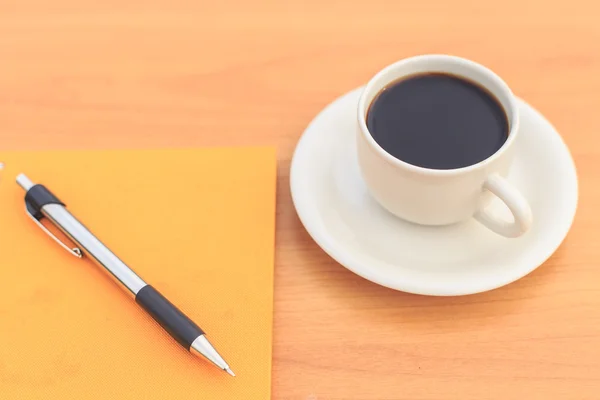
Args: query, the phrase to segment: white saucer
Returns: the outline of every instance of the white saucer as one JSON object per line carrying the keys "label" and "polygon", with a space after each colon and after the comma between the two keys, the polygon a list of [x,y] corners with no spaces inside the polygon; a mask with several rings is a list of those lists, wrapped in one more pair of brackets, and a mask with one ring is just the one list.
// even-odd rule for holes
{"label": "white saucer", "polygon": [[[518,138],[516,158],[508,178],[530,202],[534,218],[532,229],[519,239],[506,239],[488,230],[474,220],[446,227],[425,227],[406,222],[391,215],[371,198],[360,175],[356,159],[355,134],[356,109],[361,87],[339,98],[323,110],[306,129],[295,151],[291,168],[291,192],[298,215],[310,235],[335,260],[358,275],[383,286],[411,293],[430,295],[463,295],[487,291],[510,283],[528,274],[544,262],[558,247],[569,231],[577,206],[578,188],[575,166],[567,148],[560,136],[547,120],[530,106],[519,100],[522,133]],[[493,204],[495,211],[509,215],[500,202]]]}

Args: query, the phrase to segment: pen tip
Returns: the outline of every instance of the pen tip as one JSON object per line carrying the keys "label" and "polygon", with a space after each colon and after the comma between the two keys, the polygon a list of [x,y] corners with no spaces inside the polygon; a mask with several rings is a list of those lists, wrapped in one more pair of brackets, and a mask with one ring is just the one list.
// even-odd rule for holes
{"label": "pen tip", "polygon": [[229,368],[226,368],[225,371],[230,375],[234,377],[236,376],[233,371]]}

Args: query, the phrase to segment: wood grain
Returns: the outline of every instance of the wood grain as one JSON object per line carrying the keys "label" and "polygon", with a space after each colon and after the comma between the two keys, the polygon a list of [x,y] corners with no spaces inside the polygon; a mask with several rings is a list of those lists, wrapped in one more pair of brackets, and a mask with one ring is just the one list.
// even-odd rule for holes
{"label": "wood grain", "polygon": [[[273,144],[279,148],[279,169],[273,398],[278,400],[515,399],[599,399],[600,394],[600,211],[600,112],[600,29],[597,2],[580,0],[561,2],[510,0],[500,2],[468,1],[290,1],[106,0],[97,2],[76,0],[0,0],[0,147],[7,149],[162,147]],[[379,287],[348,272],[325,255],[306,234],[294,212],[288,189],[288,170],[295,143],[314,115],[334,98],[363,83],[382,66],[409,55],[434,52],[451,53],[471,58],[496,70],[518,94],[544,113],[563,135],[575,158],[580,180],[580,202],[575,224],[565,243],[545,265],[522,280],[493,292],[460,298],[432,298],[405,294]]]}

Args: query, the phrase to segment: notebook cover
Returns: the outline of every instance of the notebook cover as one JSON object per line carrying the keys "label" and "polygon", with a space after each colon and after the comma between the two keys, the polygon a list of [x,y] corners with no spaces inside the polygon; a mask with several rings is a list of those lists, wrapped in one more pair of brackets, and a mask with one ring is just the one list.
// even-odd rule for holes
{"label": "notebook cover", "polygon": [[[0,161],[6,164],[0,174],[0,399],[216,399],[255,400],[270,399],[273,292],[276,156],[272,148],[218,148],[208,149],[14,152],[0,152]],[[186,351],[151,319],[107,274],[90,260],[79,260],[53,242],[24,213],[24,191],[13,180],[21,172],[37,183],[44,184],[67,205],[68,209],[139,275],[205,329],[208,337],[238,376],[234,378]]]}

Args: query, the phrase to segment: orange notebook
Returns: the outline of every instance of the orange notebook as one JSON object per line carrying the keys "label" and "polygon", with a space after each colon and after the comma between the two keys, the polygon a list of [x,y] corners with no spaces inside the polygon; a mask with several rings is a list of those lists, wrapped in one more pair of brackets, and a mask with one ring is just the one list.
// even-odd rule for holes
{"label": "orange notebook", "polygon": [[[0,399],[183,399],[254,400],[270,398],[272,327],[276,163],[274,148],[217,148],[209,149],[16,152],[0,152],[4,167],[0,174]],[[13,180],[21,171],[37,183],[43,183],[66,204],[68,209],[119,257],[206,331],[208,337],[236,373],[235,378],[187,352],[173,339],[91,260],[77,259],[55,243],[24,214],[24,192]]]}

